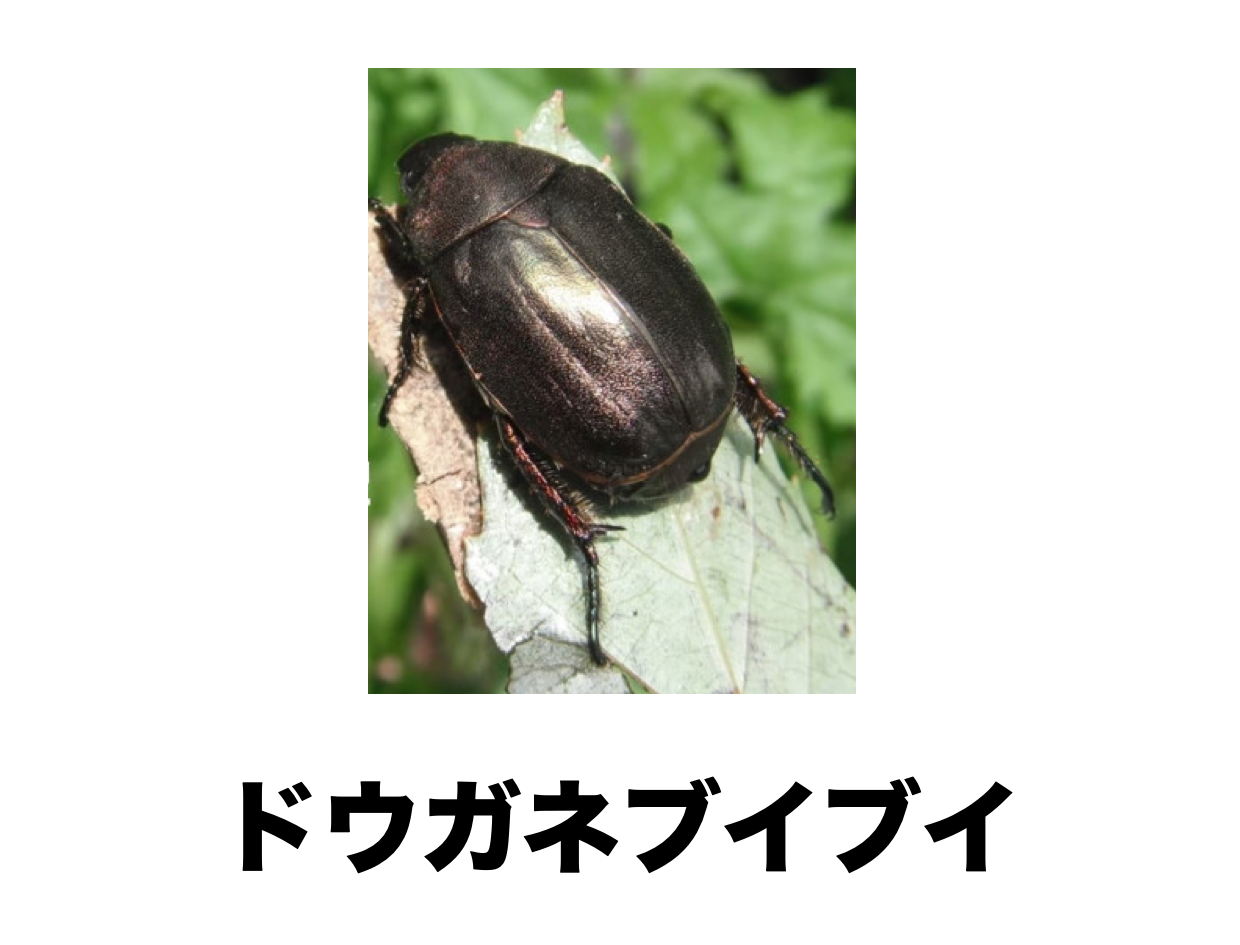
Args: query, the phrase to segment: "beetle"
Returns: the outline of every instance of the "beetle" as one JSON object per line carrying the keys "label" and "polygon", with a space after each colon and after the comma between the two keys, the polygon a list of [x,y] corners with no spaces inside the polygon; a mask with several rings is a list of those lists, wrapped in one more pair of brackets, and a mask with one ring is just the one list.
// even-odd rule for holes
{"label": "beetle", "polygon": [[595,664],[606,664],[599,633],[600,598],[596,538],[619,527],[595,522],[582,490],[615,501],[658,499],[705,478],[733,408],[740,411],[754,435],[756,461],[768,433],[780,438],[821,491],[824,511],[833,515],[834,502],[828,481],[786,425],[787,411],[766,395],[757,379],[734,356],[730,332],[708,291],[667,230],[644,217],[612,181],[595,169],[535,148],[447,133],[411,145],[396,164],[407,203],[396,217],[374,198],[368,199],[390,259],[411,274],[400,330],[399,360],[377,418],[386,427],[392,402],[420,357],[420,334],[432,317],[438,320],[494,417],[501,442],[529,487],[586,560],[588,647]]}

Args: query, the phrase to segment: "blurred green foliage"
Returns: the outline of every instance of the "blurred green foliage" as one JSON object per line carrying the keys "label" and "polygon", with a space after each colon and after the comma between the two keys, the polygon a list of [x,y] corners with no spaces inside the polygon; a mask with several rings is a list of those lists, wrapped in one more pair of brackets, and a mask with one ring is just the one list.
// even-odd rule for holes
{"label": "blurred green foliage", "polygon": [[[625,186],[645,215],[668,225],[714,295],[731,327],[737,352],[791,414],[790,425],[827,473],[836,493],[838,516],[818,522],[824,545],[851,584],[855,582],[855,70],[462,70],[372,69],[369,75],[368,192],[389,204],[400,199],[394,162],[413,141],[442,130],[509,141],[556,88],[564,90],[568,127],[597,155],[609,154]],[[411,462],[397,438],[374,423],[386,381],[371,361],[369,382],[369,626],[370,692],[503,691],[507,665],[479,619],[462,601],[439,536],[416,509]]]}

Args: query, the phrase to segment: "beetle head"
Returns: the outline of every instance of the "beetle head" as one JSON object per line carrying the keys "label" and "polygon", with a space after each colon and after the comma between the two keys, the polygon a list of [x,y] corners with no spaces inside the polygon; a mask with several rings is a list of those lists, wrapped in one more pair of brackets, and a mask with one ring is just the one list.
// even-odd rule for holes
{"label": "beetle head", "polygon": [[451,133],[444,133],[427,138],[409,147],[397,162],[402,190],[407,197],[411,197],[419,182],[439,157],[446,151],[452,148],[476,140],[472,138]]}

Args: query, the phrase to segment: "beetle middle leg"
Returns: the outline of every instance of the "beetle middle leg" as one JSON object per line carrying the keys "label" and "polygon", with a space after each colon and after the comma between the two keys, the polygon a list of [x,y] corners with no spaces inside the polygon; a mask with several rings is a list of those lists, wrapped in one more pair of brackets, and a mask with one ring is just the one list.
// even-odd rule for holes
{"label": "beetle middle leg", "polygon": [[496,415],[502,444],[515,462],[523,477],[547,510],[561,525],[572,539],[585,558],[587,569],[587,608],[588,640],[591,657],[597,665],[605,665],[607,661],[602,651],[599,633],[600,596],[599,591],[598,558],[593,539],[604,533],[624,530],[619,526],[599,524],[590,520],[581,503],[566,495],[563,489],[555,483],[523,436],[507,417]]}
{"label": "beetle middle leg", "polygon": [[397,394],[407,379],[415,364],[423,361],[419,333],[425,316],[429,291],[429,281],[423,277],[417,277],[408,286],[408,295],[401,321],[399,347],[399,364],[390,382],[378,416],[379,427],[388,426],[390,408]]}
{"label": "beetle middle leg", "polygon": [[737,407],[754,433],[755,441],[755,461],[759,460],[765,436],[768,432],[774,434],[786,444],[793,456],[818,487],[822,495],[822,511],[829,516],[834,516],[835,510],[833,493],[825,476],[805,451],[794,434],[784,425],[789,411],[768,397],[757,378],[738,360],[736,400]]}

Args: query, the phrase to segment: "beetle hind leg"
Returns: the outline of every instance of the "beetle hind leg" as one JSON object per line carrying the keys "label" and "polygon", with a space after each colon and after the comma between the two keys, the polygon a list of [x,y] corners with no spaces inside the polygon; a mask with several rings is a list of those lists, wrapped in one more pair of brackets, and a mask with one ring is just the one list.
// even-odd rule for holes
{"label": "beetle hind leg", "polygon": [[419,332],[425,315],[429,285],[427,278],[418,277],[410,284],[406,303],[401,320],[399,347],[399,362],[396,371],[392,376],[378,416],[379,427],[388,426],[390,407],[412,370],[414,364],[425,364],[421,349]]}
{"label": "beetle hind leg", "polygon": [[496,415],[502,444],[516,464],[525,480],[546,509],[566,531],[584,557],[586,565],[587,611],[587,634],[591,658],[598,666],[606,665],[607,661],[602,651],[599,632],[600,594],[599,589],[598,558],[594,543],[595,537],[613,531],[622,531],[622,527],[596,523],[590,520],[583,501],[574,498],[553,480],[553,476],[519,431],[506,417]]}
{"label": "beetle hind leg", "polygon": [[834,518],[835,510],[833,493],[825,476],[805,451],[794,434],[784,425],[788,415],[787,409],[773,401],[763,390],[759,381],[741,362],[737,361],[737,378],[736,405],[753,432],[755,439],[755,461],[759,460],[766,433],[771,433],[784,442],[800,466],[819,488],[822,496],[822,512]]}

